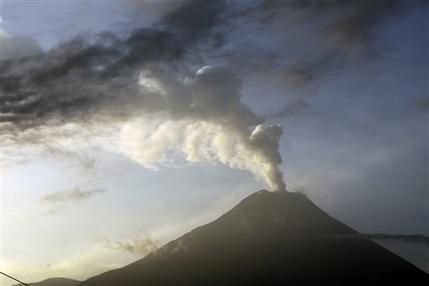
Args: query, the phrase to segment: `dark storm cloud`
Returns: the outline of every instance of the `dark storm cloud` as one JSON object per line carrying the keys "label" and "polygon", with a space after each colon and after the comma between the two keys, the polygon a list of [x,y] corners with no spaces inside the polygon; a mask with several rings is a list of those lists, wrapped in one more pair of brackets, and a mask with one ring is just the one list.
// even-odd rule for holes
{"label": "dark storm cloud", "polygon": [[[423,1],[378,0],[374,1],[331,0],[326,1],[268,0],[248,2],[235,1],[220,4],[216,1],[212,1],[211,11],[224,11],[207,18],[194,11],[206,11],[199,8],[196,1],[188,2],[188,8],[181,10],[178,14],[173,13],[163,18],[165,22],[170,24],[176,32],[186,39],[199,38],[201,27],[205,32],[205,40],[199,45],[199,49],[195,54],[202,64],[213,62],[228,66],[242,74],[260,74],[277,79],[287,91],[292,88],[302,94],[292,101],[291,106],[287,105],[271,114],[275,117],[283,117],[295,112],[297,106],[302,111],[306,105],[297,103],[307,102],[307,96],[316,94],[318,89],[327,81],[333,78],[338,72],[364,59],[370,58],[377,60],[389,51],[389,47],[380,45],[378,41],[380,26],[392,17],[405,14],[411,10],[427,4]],[[179,28],[186,23],[185,27],[195,27],[194,30]],[[198,21],[205,25],[195,25],[192,21]],[[198,16],[189,17],[190,13]],[[210,29],[205,28],[206,24]]]}
{"label": "dark storm cloud", "polygon": [[[302,20],[298,19],[291,26],[304,32],[308,36],[298,40],[302,42],[297,47],[292,62],[287,52],[283,58],[292,63],[278,67],[277,73],[284,86],[304,95],[291,100],[288,104],[267,116],[281,117],[296,113],[297,108],[302,111],[307,105],[302,103],[306,102],[308,96],[317,94],[318,89],[338,73],[354,65],[364,59],[379,60],[389,52],[390,47],[379,43],[380,30],[383,23],[401,15],[405,15],[414,9],[427,8],[427,2],[419,0],[404,1],[398,0],[364,0],[360,1],[348,0],[329,0],[323,1],[303,0],[299,1],[265,0],[262,5],[262,9],[256,15],[266,14],[263,18],[269,26],[277,18],[282,17],[286,18],[291,15],[282,13],[293,11],[300,13]],[[287,36],[284,32],[284,27],[278,28],[279,36]],[[319,43],[315,43],[311,38],[316,38]],[[298,50],[304,47],[303,52]]]}
{"label": "dark storm cloud", "polygon": [[277,8],[288,8],[306,10],[316,15],[322,13],[327,15],[334,16],[332,23],[328,28],[329,32],[335,34],[344,44],[358,44],[368,38],[373,32],[374,27],[385,17],[391,15],[392,12],[399,12],[399,9],[405,8],[409,5],[423,3],[423,1],[417,0],[406,1],[396,0],[292,0],[288,1],[278,0],[266,0],[262,5],[270,9]]}
{"label": "dark storm cloud", "polygon": [[393,0],[365,1],[364,1],[339,3],[339,8],[341,8],[343,12],[335,22],[330,27],[331,32],[337,37],[339,41],[347,45],[353,44],[355,45],[367,40],[373,35],[375,26],[386,17],[399,8],[399,1]]}
{"label": "dark storm cloud", "polygon": [[[81,35],[45,53],[21,58],[4,59],[0,66],[0,105],[2,106],[1,117],[5,130],[11,133],[46,124],[61,124],[75,120],[83,121],[96,115],[120,118],[132,115],[143,103],[144,97],[138,90],[138,75],[142,67],[155,63],[157,64],[166,63],[173,66],[197,40],[201,40],[214,24],[218,14],[222,12],[222,1],[186,1],[180,6],[166,14],[162,20],[153,28],[143,28],[133,31],[125,39],[108,32],[92,35]],[[189,17],[197,11],[196,15]]]}
{"label": "dark storm cloud", "polygon": [[[154,65],[165,65],[181,74],[183,64],[192,64],[195,59],[200,66],[212,61],[227,65],[240,72],[266,73],[278,78],[286,88],[306,89],[304,93],[272,114],[276,117],[285,116],[308,107],[306,96],[314,94],[315,90],[345,65],[353,63],[361,55],[377,54],[369,51],[381,51],[372,47],[373,40],[376,36],[377,27],[386,17],[423,3],[419,1],[380,0],[376,1],[286,1],[238,2],[188,0],[184,2],[173,2],[153,27],[137,29],[124,38],[108,32],[92,35],[81,35],[45,53],[19,59],[3,60],[0,65],[1,118],[3,129],[12,135],[32,127],[53,124],[62,124],[75,121],[88,123],[91,119],[102,120],[109,119],[122,120],[141,112],[143,107],[154,111],[162,102],[154,102],[138,87],[138,77],[143,67]],[[289,39],[291,30],[300,35],[302,27],[310,23],[312,28],[294,44],[295,38]],[[276,34],[260,47],[262,41],[257,38],[273,30]],[[304,13],[294,22],[288,22],[289,16]],[[280,39],[284,42],[270,43]],[[316,38],[317,44],[310,38]]]}
{"label": "dark storm cloud", "polygon": [[167,26],[169,30],[172,30],[178,34],[182,38],[188,41],[195,41],[196,39],[200,39],[206,36],[207,32],[211,30],[216,25],[221,21],[221,14],[228,6],[221,0],[209,1],[191,0],[186,2],[178,9],[172,11],[164,16],[162,20],[163,25]]}
{"label": "dark storm cloud", "polygon": [[64,44],[40,56],[8,61],[4,62],[0,70],[1,78],[0,82],[2,114],[3,123],[10,123],[21,128],[25,128],[44,123],[50,119],[71,120],[76,116],[87,115],[91,111],[98,112],[98,108],[107,109],[111,106],[117,106],[119,102],[125,103],[136,96],[137,67],[155,61],[170,61],[179,58],[183,53],[183,47],[171,33],[150,29],[142,29],[132,33],[128,39],[122,40],[111,34],[105,34],[97,35],[93,40],[80,37]]}

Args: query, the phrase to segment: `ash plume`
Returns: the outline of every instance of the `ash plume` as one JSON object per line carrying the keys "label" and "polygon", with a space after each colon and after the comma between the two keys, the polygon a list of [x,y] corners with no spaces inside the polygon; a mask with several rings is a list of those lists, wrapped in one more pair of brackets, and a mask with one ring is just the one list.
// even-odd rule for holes
{"label": "ash plume", "polygon": [[[54,146],[68,140],[67,146],[72,146],[71,139],[80,140],[107,134],[115,134],[110,148],[123,153],[142,165],[152,168],[200,162],[220,162],[231,167],[250,171],[265,182],[272,189],[285,189],[279,165],[282,161],[278,149],[282,128],[276,125],[266,126],[263,118],[251,111],[241,100],[241,77],[257,74],[284,88],[287,104],[267,114],[270,119],[295,115],[311,107],[310,97],[336,72],[368,56],[377,57],[386,49],[377,44],[377,29],[390,16],[426,5],[424,1],[381,0],[377,1],[341,1],[337,0],[315,1],[232,1],[190,0],[162,5],[159,21],[151,26],[137,29],[120,36],[112,32],[80,35],[44,53],[33,39],[22,37],[2,37],[1,47],[14,47],[18,44],[27,43],[28,48],[18,53],[2,53],[0,65],[0,81],[1,129],[7,146],[26,144],[43,146],[49,150],[65,149],[65,154],[71,154],[71,150]],[[146,9],[148,4],[134,4],[135,9]]]}
{"label": "ash plume", "polygon": [[[82,34],[44,53],[22,53],[18,56],[2,52],[0,71],[0,97],[2,130],[8,135],[15,136],[17,132],[45,125],[62,125],[66,123],[86,121],[96,115],[101,119],[118,119],[130,117],[143,103],[143,96],[138,89],[138,77],[142,67],[151,64],[167,64],[174,67],[189,49],[208,34],[217,16],[223,11],[221,5],[215,5],[210,1],[188,1],[168,13],[154,27],[145,27],[132,31],[124,38],[110,32],[94,34]],[[13,44],[13,38],[2,37],[1,43],[2,51]],[[187,22],[185,16],[198,7],[198,16],[191,22]],[[219,4],[224,1],[214,1]],[[209,23],[206,19],[213,19]]]}
{"label": "ash plume", "polygon": [[125,125],[121,132],[120,145],[124,153],[136,161],[147,167],[156,169],[158,165],[168,165],[176,163],[171,159],[171,153],[175,152],[187,162],[220,162],[233,168],[248,170],[264,181],[273,190],[284,190],[283,174],[278,167],[282,160],[278,150],[278,143],[283,131],[282,127],[278,125],[265,126],[263,119],[259,117],[240,101],[241,95],[241,80],[232,72],[223,68],[206,66],[202,68],[192,77],[185,78],[181,81],[177,79],[171,74],[161,71],[143,71],[139,82],[147,94],[152,93],[153,99],[162,100],[163,104],[159,105],[157,113],[145,112],[152,115],[144,115]]}
{"label": "ash plume", "polygon": [[[127,120],[152,103],[140,90],[138,80],[141,70],[149,65],[166,65],[181,76],[189,76],[196,67],[213,63],[226,66],[242,74],[261,72],[275,78],[283,84],[286,91],[292,87],[306,89],[310,86],[317,86],[304,95],[312,94],[332,72],[353,61],[362,54],[375,54],[372,40],[377,37],[377,26],[390,15],[423,5],[424,1],[414,0],[342,1],[336,0],[318,1],[306,0],[238,2],[195,0],[160,5],[166,11],[154,25],[130,31],[123,37],[110,32],[81,35],[46,52],[41,51],[34,39],[22,37],[2,37],[0,44],[2,48],[0,67],[0,97],[2,130],[7,136],[16,140],[18,133],[37,127],[49,125],[61,125],[72,122]],[[296,106],[294,101],[292,106],[286,106],[273,113],[275,117],[287,116]],[[19,53],[4,53],[4,49],[18,51],[17,44],[28,46]],[[309,28],[302,30],[305,23],[313,24]],[[145,10],[149,4],[141,5]],[[278,38],[270,35],[274,31]]]}
{"label": "ash plume", "polygon": [[[44,145],[49,150],[59,150],[53,145],[61,143],[61,138],[74,139],[93,137],[100,133],[109,134],[119,133],[114,150],[119,150],[146,167],[166,166],[192,162],[220,162],[231,167],[250,171],[263,180],[272,189],[284,189],[282,174],[278,167],[281,162],[278,146],[282,130],[280,126],[264,126],[264,120],[241,102],[241,80],[231,69],[241,76],[263,74],[274,82],[279,82],[287,95],[296,92],[286,106],[267,114],[274,119],[298,113],[311,106],[309,97],[336,71],[358,60],[361,55],[378,55],[379,47],[375,47],[378,27],[389,16],[423,5],[424,1],[381,0],[377,1],[267,1],[243,2],[189,0],[164,5],[159,21],[150,27],[142,27],[120,36],[112,32],[80,35],[44,53],[33,39],[22,37],[1,36],[1,47],[13,47],[24,44],[26,49],[7,48],[20,53],[1,53],[0,80],[1,129],[7,147],[21,144]],[[210,63],[213,67],[202,68],[194,76],[195,70]]]}
{"label": "ash plume", "polygon": [[[42,54],[3,60],[0,69],[0,103],[2,107],[2,128],[7,142],[24,144],[49,145],[47,138],[67,136],[72,125],[76,124],[84,129],[111,125],[120,126],[118,147],[112,147],[147,167],[177,164],[177,157],[189,163],[204,162],[219,162],[234,168],[250,171],[263,181],[273,190],[284,190],[283,174],[277,166],[282,162],[277,146],[283,130],[279,125],[263,126],[264,121],[240,101],[241,81],[235,74],[226,68],[216,67],[203,67],[193,76],[191,66],[197,64],[188,58],[189,51],[199,47],[201,40],[211,36],[214,28],[226,8],[224,1],[187,1],[162,17],[160,22],[153,27],[134,30],[126,37],[121,37],[109,32],[92,35],[80,35]],[[196,11],[198,15],[190,20],[189,15]],[[149,130],[147,134],[141,134],[143,130]],[[170,159],[171,152],[177,153]]]}

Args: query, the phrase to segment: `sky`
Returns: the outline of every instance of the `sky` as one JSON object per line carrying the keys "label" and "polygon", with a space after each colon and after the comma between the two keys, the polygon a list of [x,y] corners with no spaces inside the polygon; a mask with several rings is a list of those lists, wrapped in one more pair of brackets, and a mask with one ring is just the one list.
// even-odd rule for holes
{"label": "sky", "polygon": [[133,262],[153,248],[219,216],[248,195],[260,189],[296,191],[304,193],[326,212],[360,232],[371,233],[429,234],[428,131],[428,6],[426,1],[411,0],[347,1],[137,1],[7,1],[1,0],[0,71],[2,146],[1,269],[30,282],[56,276],[82,279]]}

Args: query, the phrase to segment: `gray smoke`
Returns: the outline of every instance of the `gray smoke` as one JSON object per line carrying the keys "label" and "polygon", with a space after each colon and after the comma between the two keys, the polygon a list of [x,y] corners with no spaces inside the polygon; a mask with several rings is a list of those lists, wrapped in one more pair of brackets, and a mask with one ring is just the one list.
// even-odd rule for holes
{"label": "gray smoke", "polygon": [[[18,132],[45,125],[62,125],[66,123],[87,121],[95,115],[104,120],[130,118],[143,104],[143,99],[138,86],[138,77],[142,67],[153,64],[160,65],[165,64],[174,68],[187,51],[208,35],[218,16],[223,10],[222,1],[188,1],[168,13],[154,27],[146,27],[131,31],[126,37],[120,37],[110,32],[80,35],[44,53],[2,53],[0,68],[0,97],[2,130],[9,136],[16,136]],[[0,43],[3,51],[16,43],[15,37],[2,37]],[[197,16],[189,23],[187,15],[198,9]]]}
{"label": "gray smoke", "polygon": [[145,166],[156,169],[158,165],[176,164],[171,158],[172,152],[189,162],[220,162],[234,168],[250,171],[265,182],[273,190],[285,190],[282,173],[277,166],[281,163],[281,157],[278,151],[278,143],[282,133],[282,128],[277,125],[267,126],[263,125],[263,119],[259,117],[240,101],[241,95],[241,81],[235,74],[223,68],[217,67],[203,67],[192,77],[179,80],[169,73],[157,71],[143,71],[140,78],[140,84],[145,94],[151,94],[152,102],[163,102],[158,104],[153,104],[154,110],[148,110],[123,127],[121,133],[120,145],[124,153]]}
{"label": "gray smoke", "polygon": [[278,166],[282,161],[277,147],[283,129],[279,126],[263,126],[263,120],[241,102],[241,80],[230,70],[218,67],[203,67],[193,76],[188,67],[183,69],[189,50],[193,49],[204,39],[210,36],[212,28],[216,25],[226,6],[223,1],[188,1],[162,17],[161,22],[151,28],[143,28],[132,32],[126,37],[119,37],[109,32],[92,35],[81,35],[47,52],[8,58],[0,64],[0,84],[2,112],[2,128],[7,142],[39,144],[48,145],[50,150],[57,150],[48,142],[57,137],[69,139],[76,137],[79,141],[75,125],[88,129],[101,126],[119,126],[119,139],[110,145],[146,167],[155,168],[159,165],[177,164],[176,158],[190,162],[220,162],[231,167],[250,171],[267,184],[272,190],[284,190],[285,186]]}
{"label": "gray smoke", "polygon": [[[281,117],[296,113],[309,107],[307,96],[313,94],[333,73],[363,54],[377,56],[373,45],[378,25],[387,17],[425,2],[388,0],[370,1],[269,1],[233,2],[227,1],[191,0],[163,6],[163,14],[155,25],[131,31],[122,37],[110,32],[80,35],[43,53],[36,42],[29,38],[2,36],[1,48],[10,52],[2,53],[0,65],[0,81],[1,129],[7,145],[25,144],[44,145],[57,143],[56,138],[89,138],[105,127],[114,125],[114,130],[119,132],[116,148],[147,167],[156,168],[160,165],[180,164],[181,160],[185,162],[220,162],[232,167],[251,171],[269,185],[271,189],[285,189],[278,166],[282,161],[277,147],[282,130],[278,125],[266,126],[263,120],[241,102],[241,81],[230,69],[241,75],[258,74],[279,82],[285,87],[285,95],[291,89],[297,93],[287,105],[272,113],[270,117]],[[198,68],[213,62],[212,67]],[[16,48],[23,45],[27,48]]]}

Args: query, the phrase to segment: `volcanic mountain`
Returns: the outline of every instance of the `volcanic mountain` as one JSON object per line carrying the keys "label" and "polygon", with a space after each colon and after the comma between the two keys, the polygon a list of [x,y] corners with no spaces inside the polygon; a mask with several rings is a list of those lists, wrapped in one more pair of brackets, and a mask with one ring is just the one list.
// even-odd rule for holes
{"label": "volcanic mountain", "polygon": [[123,268],[111,271],[89,279],[80,285],[95,286],[125,285],[129,286],[178,285],[312,285],[428,285],[428,275],[411,264],[368,239],[342,223],[329,216],[310,201],[306,196],[296,193],[259,191],[246,198],[231,210],[216,220],[206,225],[199,227],[153,252],[144,258]]}

